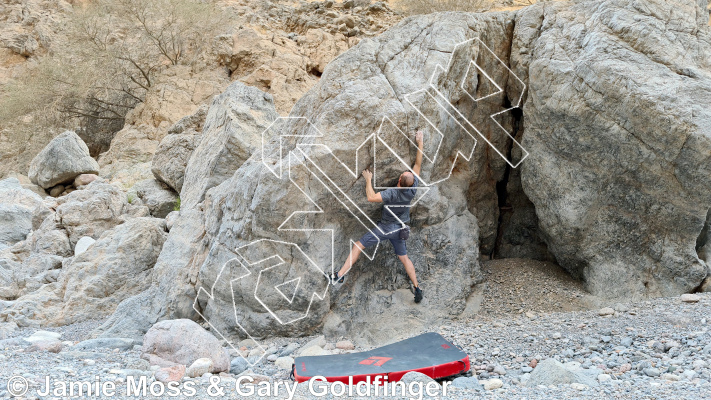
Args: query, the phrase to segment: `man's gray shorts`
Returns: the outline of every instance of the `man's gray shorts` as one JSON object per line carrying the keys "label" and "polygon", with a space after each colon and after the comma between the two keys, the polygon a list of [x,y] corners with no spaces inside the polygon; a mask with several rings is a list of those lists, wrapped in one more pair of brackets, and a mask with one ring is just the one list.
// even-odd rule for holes
{"label": "man's gray shorts", "polygon": [[407,255],[406,241],[399,238],[400,232],[402,225],[398,224],[392,224],[384,225],[378,224],[379,228],[372,229],[372,233],[368,232],[362,236],[359,240],[365,249],[366,248],[376,245],[380,241],[389,240],[398,256],[402,256]]}

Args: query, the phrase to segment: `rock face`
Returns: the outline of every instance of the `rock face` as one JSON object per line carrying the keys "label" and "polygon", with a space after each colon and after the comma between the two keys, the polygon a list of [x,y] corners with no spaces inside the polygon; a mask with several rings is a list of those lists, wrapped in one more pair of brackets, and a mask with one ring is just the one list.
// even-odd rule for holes
{"label": "rock face", "polygon": [[64,290],[63,318],[65,323],[73,322],[79,316],[85,318],[86,315],[106,315],[112,313],[119,302],[146,289],[150,284],[150,275],[167,235],[164,229],[164,221],[152,218],[135,218],[124,223],[102,237],[83,253],[76,257],[70,264],[63,268],[59,281]]}
{"label": "rock face", "polygon": [[333,35],[321,30],[309,30],[307,34],[300,37],[296,41],[284,36],[270,34],[264,35],[253,29],[237,29],[233,35],[218,36],[216,50],[219,62],[229,69],[232,78],[275,95],[277,100],[277,108],[281,114],[288,114],[295,102],[318,81],[318,77],[327,63],[356,43],[358,39],[345,37],[341,32]]}
{"label": "rock face", "polygon": [[155,177],[169,186],[178,193],[181,191],[186,167],[193,151],[198,144],[203,125],[206,117],[208,108],[207,105],[203,105],[193,114],[181,119],[168,129],[168,133],[160,143],[153,157],[151,166],[151,170]]}
{"label": "rock face", "polygon": [[46,210],[41,197],[29,190],[23,188],[19,181],[15,178],[9,178],[0,182],[0,249],[24,240],[31,231],[33,227],[33,211],[38,207]]}
{"label": "rock face", "polygon": [[72,247],[82,236],[88,236],[97,239],[104,232],[123,222],[122,215],[128,212],[129,207],[127,195],[117,187],[110,184],[98,182],[92,182],[86,189],[73,192],[66,196],[62,197],[56,210],[57,222],[68,232]]}
{"label": "rock face", "polygon": [[152,284],[149,290],[127,299],[118,306],[116,312],[101,326],[91,333],[95,336],[108,337],[130,337],[140,341],[146,331],[161,318],[168,316],[179,318],[197,318],[193,306],[196,295],[195,285],[199,268],[205,256],[203,213],[193,210],[186,210],[181,212],[169,234],[153,269],[151,280]]}
{"label": "rock face", "polygon": [[150,286],[152,269],[155,263],[166,236],[163,220],[151,218],[132,218],[99,238],[95,243],[85,251],[72,259],[66,259],[55,282],[47,284],[24,296],[0,311],[0,317],[10,320],[26,318],[52,324],[63,325],[103,316],[110,315],[121,301],[144,291]]}
{"label": "rock face", "polygon": [[199,141],[199,135],[194,133],[192,134],[169,134],[161,141],[153,157],[151,168],[152,172],[157,179],[165,183],[178,193],[181,191],[186,167],[192,153]]}
{"label": "rock face", "polygon": [[[229,267],[234,254],[230,249],[247,246],[255,261],[276,254],[287,260],[279,274],[283,282],[298,279],[298,271],[289,269],[298,254],[292,246],[253,244],[260,238],[297,243],[321,270],[331,270],[330,236],[313,233],[309,236],[289,229],[334,229],[334,261],[339,268],[353,242],[366,232],[364,227],[314,176],[317,166],[371,218],[377,222],[381,208],[368,204],[359,170],[352,175],[334,159],[334,154],[350,168],[355,168],[357,149],[362,149],[358,166],[374,166],[380,186],[390,185],[414,160],[415,150],[396,128],[385,124],[379,135],[403,160],[402,164],[387,147],[369,141],[369,136],[380,129],[383,116],[388,116],[402,129],[419,127],[426,131],[425,153],[432,155],[437,147],[438,134],[402,98],[407,94],[426,87],[437,65],[449,65],[452,38],[466,39],[474,25],[493,39],[490,47],[501,51],[506,45],[506,32],[512,22],[510,14],[482,15],[452,14],[443,19],[433,15],[405,20],[396,28],[371,41],[363,41],[327,66],[318,84],[296,104],[291,114],[305,117],[319,126],[310,126],[303,120],[282,120],[278,131],[270,131],[265,151],[270,165],[293,165],[290,178],[285,166],[278,179],[263,165],[260,153],[247,160],[230,179],[209,191],[205,197],[206,235],[211,248],[199,272],[200,285],[213,290],[212,297],[202,295],[199,303],[206,318],[224,335],[234,332],[234,307],[245,330],[255,336],[301,334],[316,331],[324,322],[329,309],[339,322],[329,325],[335,330],[349,331],[364,341],[382,342],[426,328],[440,318],[461,313],[472,286],[482,279],[478,262],[479,224],[468,199],[471,186],[496,194],[491,175],[503,175],[506,163],[481,145],[474,154],[471,166],[461,162],[450,176],[456,150],[475,144],[458,134],[444,136],[440,149],[442,162],[423,164],[422,179],[429,182],[448,179],[423,195],[412,212],[412,234],[408,242],[409,254],[425,290],[425,302],[414,309],[407,276],[389,244],[382,245],[372,262],[363,255],[341,291],[315,291],[325,299],[312,303],[307,316],[291,324],[279,324],[269,311],[284,321],[297,313],[293,303],[288,304],[275,295],[260,303],[254,297],[257,273],[242,279],[233,289],[222,276],[223,266]],[[462,108],[467,116],[480,121],[503,108],[504,94],[477,108]],[[432,102],[419,104],[437,127],[455,124]],[[323,218],[306,218],[281,226],[294,211],[315,209],[309,198],[325,211]],[[464,72],[454,67],[440,76],[443,85],[457,79]],[[509,73],[490,64],[494,78],[506,82]],[[453,90],[447,94],[452,102],[466,103],[465,94]],[[496,215],[496,201],[483,205],[481,213]],[[463,52],[457,62],[468,65],[472,53]],[[486,127],[488,136],[496,138],[498,127],[492,124]],[[495,239],[495,227],[486,226],[488,238]],[[279,135],[301,135],[299,139],[279,140]],[[503,146],[505,141],[501,136],[491,141]],[[301,154],[294,143],[303,143]],[[265,287],[281,283],[273,279]],[[325,144],[333,151],[323,152]],[[232,305],[232,293],[238,301]]]}
{"label": "rock face", "polygon": [[[152,288],[125,301],[97,333],[108,335],[145,329],[145,322],[166,318],[196,318],[189,297],[199,291],[197,310],[221,334],[231,338],[244,337],[243,329],[256,337],[272,335],[306,335],[323,329],[334,336],[347,332],[367,342],[391,341],[461,313],[473,286],[482,280],[477,257],[497,253],[554,258],[598,295],[660,295],[687,292],[699,285],[708,272],[695,251],[710,205],[709,182],[709,112],[709,38],[695,1],[646,1],[644,10],[623,0],[540,3],[515,12],[483,14],[449,13],[410,17],[378,38],[363,41],[327,65],[319,82],[294,107],[291,115],[304,118],[281,119],[266,132],[264,154],[259,154],[260,134],[276,114],[264,93],[236,84],[214,100],[207,117],[203,135],[187,166],[181,196],[184,207],[155,266]],[[319,300],[290,302],[285,293],[273,290],[261,300],[253,295],[259,282],[269,289],[288,281],[304,294],[323,283],[323,275],[341,264],[351,246],[379,216],[379,207],[365,202],[361,168],[374,168],[377,189],[390,185],[416,158],[411,134],[418,129],[425,131],[425,159],[421,175],[422,183],[433,183],[413,208],[408,250],[426,294],[424,302],[414,309],[407,276],[388,243],[380,247],[372,262],[362,255],[340,291],[319,291]],[[674,40],[658,15],[671,15],[681,40]],[[277,254],[285,263],[263,268],[259,262]],[[487,73],[473,77],[472,59]],[[310,306],[307,317],[296,319],[304,305]],[[689,95],[679,108],[677,90]],[[499,113],[520,104],[524,110]],[[306,270],[286,268],[296,262]],[[646,43],[652,36],[664,45]],[[515,208],[502,218],[501,209]],[[520,169],[512,169],[528,154]],[[478,135],[463,120],[476,126]]]}
{"label": "rock face", "polygon": [[71,131],[66,131],[53,139],[31,162],[28,175],[32,182],[46,189],[61,183],[73,181],[76,176],[83,174],[98,174],[100,165],[89,155],[89,149],[77,134]]}
{"label": "rock face", "polygon": [[215,337],[191,320],[180,319],[162,321],[153,326],[145,335],[141,357],[149,361],[152,365],[171,366],[177,364],[190,366],[200,359],[207,358],[212,361],[209,372],[216,373],[229,371],[230,361],[226,351]]}
{"label": "rock face", "polygon": [[616,297],[643,296],[668,296],[690,291],[699,286],[707,273],[694,248],[711,205],[711,186],[702,183],[711,180],[711,134],[709,130],[711,111],[705,105],[711,101],[711,45],[706,21],[696,1],[649,1],[642,10],[627,1],[609,0],[602,3],[589,1],[534,8],[526,13],[539,12],[539,37],[519,49],[526,58],[530,89],[524,112],[526,117],[523,145],[532,155],[522,166],[522,186],[533,203],[548,247],[562,266],[585,282],[587,289],[594,294]]}
{"label": "rock face", "polygon": [[205,192],[230,177],[261,144],[261,133],[278,117],[271,96],[255,88],[246,86],[238,81],[229,86],[225,92],[215,97],[207,115],[199,145],[192,153],[185,172],[184,183],[181,192],[181,205],[187,208],[192,208],[203,200]]}
{"label": "rock face", "polygon": [[138,197],[148,208],[152,216],[159,218],[164,218],[178,206],[178,195],[167,187],[166,185],[154,179],[149,179],[136,183],[133,188]]}

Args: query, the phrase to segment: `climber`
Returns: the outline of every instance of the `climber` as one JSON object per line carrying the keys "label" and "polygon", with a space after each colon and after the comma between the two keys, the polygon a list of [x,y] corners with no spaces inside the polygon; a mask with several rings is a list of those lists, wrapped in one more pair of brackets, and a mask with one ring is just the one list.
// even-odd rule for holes
{"label": "climber", "polygon": [[406,225],[410,220],[410,204],[415,195],[421,168],[423,153],[423,133],[419,131],[415,134],[418,150],[412,172],[406,171],[401,174],[398,180],[397,187],[387,189],[376,194],[372,185],[372,172],[367,169],[361,173],[366,182],[366,195],[369,202],[383,202],[382,216],[376,228],[364,234],[354,245],[342,268],[331,277],[334,285],[343,283],[345,274],[349,271],[357,260],[362,250],[387,239],[392,245],[396,254],[404,266],[407,273],[414,286],[414,303],[420,303],[423,297],[423,293],[418,283],[414,266],[407,255],[406,246],[406,240],[410,230]]}

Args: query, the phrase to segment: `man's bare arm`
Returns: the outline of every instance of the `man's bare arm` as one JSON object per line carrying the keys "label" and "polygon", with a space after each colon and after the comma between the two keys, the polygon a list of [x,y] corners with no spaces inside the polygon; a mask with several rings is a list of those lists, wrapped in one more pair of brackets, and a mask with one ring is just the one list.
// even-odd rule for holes
{"label": "man's bare arm", "polygon": [[414,173],[418,176],[420,175],[422,161],[423,155],[423,132],[419,130],[416,134],[416,140],[418,147],[418,151],[416,156],[416,160],[413,169]]}
{"label": "man's bare arm", "polygon": [[380,193],[375,193],[372,184],[372,173],[367,169],[362,172],[362,176],[366,179],[366,194],[368,202],[382,202],[382,197]]}

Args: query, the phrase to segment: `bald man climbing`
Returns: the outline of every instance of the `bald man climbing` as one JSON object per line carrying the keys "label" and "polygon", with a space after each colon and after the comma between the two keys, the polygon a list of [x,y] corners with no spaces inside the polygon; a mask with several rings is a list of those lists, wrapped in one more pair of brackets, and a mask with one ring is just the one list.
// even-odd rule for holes
{"label": "bald man climbing", "polygon": [[354,245],[342,268],[331,277],[334,285],[343,283],[345,274],[350,270],[357,260],[362,250],[377,244],[381,241],[389,240],[414,286],[414,303],[420,303],[423,297],[423,293],[418,283],[414,266],[407,255],[406,240],[410,230],[406,225],[410,220],[410,204],[415,195],[421,168],[423,152],[423,133],[419,130],[416,135],[418,150],[415,163],[412,169],[413,173],[407,170],[401,174],[398,180],[397,186],[375,194],[372,184],[372,173],[367,169],[361,173],[366,181],[366,195],[369,202],[383,203],[381,219],[375,229],[366,233]]}

